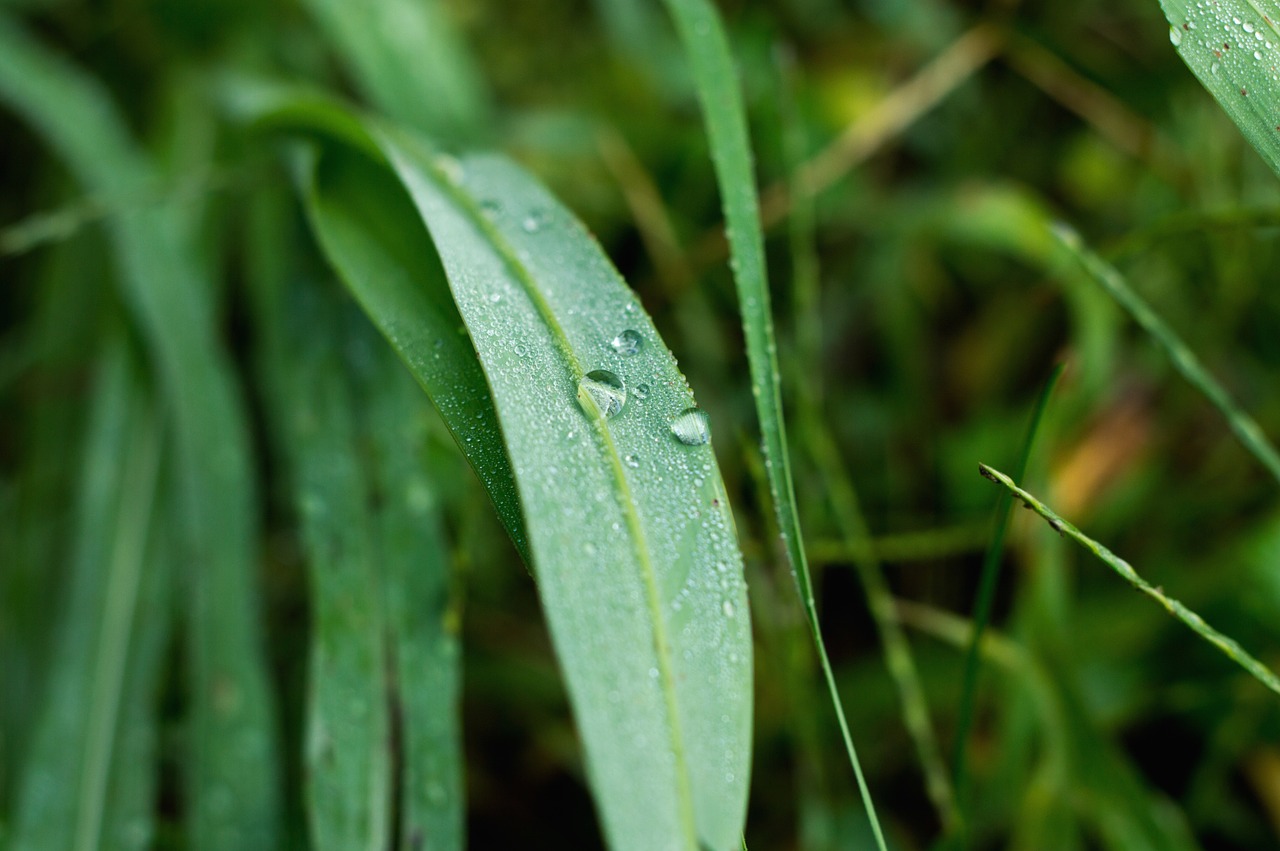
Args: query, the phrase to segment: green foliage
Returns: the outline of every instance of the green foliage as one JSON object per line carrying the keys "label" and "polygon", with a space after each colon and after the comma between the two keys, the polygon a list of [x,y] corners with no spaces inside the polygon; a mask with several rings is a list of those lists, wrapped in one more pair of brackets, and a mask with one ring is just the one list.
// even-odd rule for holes
{"label": "green foliage", "polygon": [[[1251,849],[1275,846],[1280,732],[1276,492],[1280,299],[1276,193],[1279,16],[1273,2],[1162,3],[1119,4],[658,0],[385,0],[280,4],[39,0],[5,6],[0,34],[0,657],[0,846],[7,848],[669,848]],[[1048,412],[1043,380],[1064,363]]]}

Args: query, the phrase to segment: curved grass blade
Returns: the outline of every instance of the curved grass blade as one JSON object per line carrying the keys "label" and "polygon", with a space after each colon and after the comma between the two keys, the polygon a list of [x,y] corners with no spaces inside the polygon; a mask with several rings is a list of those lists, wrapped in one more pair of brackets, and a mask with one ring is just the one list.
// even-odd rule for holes
{"label": "curved grass blade", "polygon": [[154,406],[135,375],[121,344],[105,348],[92,403],[78,510],[75,551],[50,688],[28,757],[9,846],[15,851],[60,848],[82,851],[146,847],[152,834],[155,763],[156,687],[168,625],[164,598],[164,566],[156,557],[160,455],[162,443]]}
{"label": "curved grass blade", "polygon": [[426,391],[453,436],[488,491],[498,515],[527,564],[531,561],[512,466],[502,445],[493,399],[466,329],[451,296],[438,256],[424,244],[423,225],[404,189],[385,167],[358,157],[341,157],[333,154],[320,179],[312,183],[307,205],[312,225],[325,252],[350,291]]}
{"label": "curved grass blade", "polygon": [[1280,6],[1273,0],[1159,0],[1170,27],[1170,39],[1181,58],[1237,125],[1245,137],[1274,171],[1280,174],[1280,72]]}
{"label": "curved grass blade", "polygon": [[1084,269],[1165,351],[1179,373],[1220,411],[1238,440],[1270,473],[1280,484],[1280,454],[1266,436],[1256,421],[1240,407],[1221,384],[1213,377],[1196,356],[1177,335],[1141,297],[1131,289],[1119,271],[1084,246],[1078,234],[1067,227],[1059,225],[1053,227],[1053,233]]}
{"label": "curved grass blade", "polygon": [[983,476],[1000,485],[1042,517],[1060,534],[1069,537],[1090,551],[1138,590],[1156,600],[1168,611],[1207,641],[1212,644],[1274,692],[1280,695],[1280,681],[1275,674],[1231,639],[1210,626],[1197,614],[1139,576],[1131,565],[1063,519],[1029,493],[1019,487],[1006,475],[984,464],[979,464],[980,471]]}
{"label": "curved grass blade", "polygon": [[[439,159],[406,136],[386,133],[382,143],[426,222],[488,378],[520,490],[540,592],[587,751],[588,767],[610,845],[616,848],[733,848],[744,822],[749,769],[751,652],[749,617],[733,522],[701,412],[691,414],[693,395],[653,325],[600,250],[566,209],[516,167],[497,156]],[[608,395],[595,382],[621,384],[626,399]]]}
{"label": "curved grass blade", "polygon": [[[992,610],[1012,501],[1012,495],[1002,494],[996,506],[996,525],[984,559],[974,609],[972,633],[967,647],[953,754],[953,773],[958,805],[964,810],[967,800],[967,769],[966,760],[968,740],[976,697],[981,643]],[[1053,369],[1035,405],[1015,467],[1015,479],[1023,478],[1048,401],[1065,367],[1060,363]]]}
{"label": "curved grass blade", "polygon": [[[274,722],[259,637],[258,598],[254,585],[255,499],[249,456],[247,423],[230,364],[217,339],[210,286],[195,249],[181,234],[178,217],[159,204],[109,218],[123,294],[158,366],[160,385],[172,417],[184,535],[182,554],[191,567],[190,642],[192,731],[187,813],[193,847],[203,849],[275,847],[278,826],[278,792]],[[130,138],[123,121],[105,93],[82,73],[46,52],[6,18],[0,16],[0,99],[31,123],[58,152],[88,191],[107,196],[125,195],[155,183],[155,169]]]}
{"label": "curved grass blade", "polygon": [[[431,233],[419,250],[438,252],[455,302],[478,353],[501,427],[461,443],[469,457],[505,452],[512,459],[536,578],[586,750],[588,773],[611,847],[730,848],[738,840],[744,819],[750,760],[751,652],[749,619],[736,533],[702,413],[691,413],[693,395],[650,321],[594,241],[547,192],[507,161],[491,155],[456,160],[435,154],[410,137],[370,125]],[[351,149],[327,148],[313,177],[308,206],[327,246],[336,244],[326,229],[368,227],[365,221],[330,217],[365,185],[373,164],[360,155],[373,141],[365,137]],[[430,374],[434,340],[427,336],[410,345],[393,344],[429,394],[438,379]],[[628,391],[609,396],[600,383],[580,384],[598,369],[613,372]],[[420,294],[439,284],[420,278],[404,284]],[[311,114],[313,128],[324,134],[333,119]],[[370,309],[375,324],[385,328],[394,318]],[[406,323],[439,321],[419,314],[402,318]]]}
{"label": "curved grass blade", "polygon": [[819,627],[812,583],[803,545],[786,440],[780,382],[760,220],[746,117],[729,46],[716,10],[708,0],[665,0],[690,62],[704,118],[720,190],[742,318],[753,391],[767,465],[769,483],[787,558],[793,569],[849,757],[880,849],[886,845],[848,728]]}
{"label": "curved grass blade", "polygon": [[364,95],[390,117],[441,139],[472,139],[482,133],[489,121],[489,103],[479,74],[448,18],[448,10],[437,0],[375,0],[356,4],[341,0],[306,0],[306,5],[352,70]]}

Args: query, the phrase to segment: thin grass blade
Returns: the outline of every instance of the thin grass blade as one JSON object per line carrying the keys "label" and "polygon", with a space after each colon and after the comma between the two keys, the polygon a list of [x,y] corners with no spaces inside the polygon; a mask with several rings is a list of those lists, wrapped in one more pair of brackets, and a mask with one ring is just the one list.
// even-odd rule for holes
{"label": "thin grass blade", "polygon": [[1247,652],[1236,642],[1207,624],[1201,617],[1158,587],[1151,585],[1137,573],[1131,565],[1063,519],[1032,495],[1018,486],[1006,475],[984,464],[979,464],[982,475],[1005,488],[1028,508],[1043,517],[1055,531],[1072,539],[1087,549],[1138,590],[1159,602],[1167,611],[1225,654],[1271,690],[1280,695],[1280,679],[1268,668]]}
{"label": "thin grass blade", "polygon": [[1179,373],[1220,411],[1238,440],[1280,484],[1280,454],[1253,418],[1241,408],[1222,385],[1203,365],[1199,359],[1182,340],[1163,320],[1128,284],[1120,272],[1086,247],[1076,232],[1063,226],[1056,226],[1052,232],[1093,280],[1107,292],[1143,328],[1166,353]]}
{"label": "thin grass blade", "polygon": [[[122,292],[158,366],[159,383],[172,417],[184,535],[181,544],[184,562],[190,566],[190,696],[192,723],[187,805],[193,848],[204,849],[275,847],[279,820],[275,731],[260,638],[259,602],[255,582],[256,502],[250,465],[247,420],[229,361],[216,336],[210,284],[196,249],[182,237],[179,218],[160,203],[109,218]],[[0,99],[40,131],[88,191],[108,196],[126,195],[156,184],[154,167],[135,145],[108,95],[78,70],[45,51],[6,18],[0,17]]]}
{"label": "thin grass blade", "polygon": [[750,374],[767,465],[768,478],[786,556],[793,570],[848,751],[879,847],[886,847],[839,699],[818,624],[812,582],[804,550],[788,450],[758,201],[745,111],[729,44],[714,6],[707,0],[665,0],[688,57],[697,89],[720,190],[744,330]]}
{"label": "thin grass blade", "polygon": [[1280,74],[1280,4],[1271,0],[1159,0],[1170,26],[1170,40],[1179,55],[1208,91],[1215,97],[1249,142],[1275,171],[1280,174]]}
{"label": "thin grass blade", "polygon": [[75,551],[49,690],[28,756],[9,847],[17,851],[58,848],[82,850],[144,848],[153,834],[155,788],[156,684],[169,621],[165,610],[163,565],[154,556],[162,443],[157,415],[120,342],[105,348],[92,403],[79,498]]}
{"label": "thin grass blade", "polygon": [[316,849],[381,848],[391,846],[392,784],[391,737],[384,668],[388,653],[375,533],[367,507],[370,496],[361,461],[355,416],[358,407],[349,386],[343,322],[331,296],[298,288],[290,305],[285,384],[291,388],[287,433],[292,455],[296,496],[309,570],[313,618],[305,741],[305,776],[308,823]]}
{"label": "thin grass blade", "polygon": [[[968,737],[971,726],[976,698],[981,642],[990,618],[1003,554],[1004,538],[1008,525],[1013,496],[1006,493],[1001,495],[996,508],[996,524],[983,563],[972,621],[973,627],[967,648],[953,754],[953,774],[958,804],[963,810],[967,800],[967,769]],[[1063,371],[1063,365],[1059,364],[1052,371],[1035,404],[1016,463],[1014,477],[1020,480],[1025,477],[1025,473],[1048,401]]]}

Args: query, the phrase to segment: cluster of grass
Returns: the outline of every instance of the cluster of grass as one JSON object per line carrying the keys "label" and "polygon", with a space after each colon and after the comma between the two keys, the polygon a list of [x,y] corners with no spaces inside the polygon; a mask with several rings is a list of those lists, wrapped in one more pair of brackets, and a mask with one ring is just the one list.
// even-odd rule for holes
{"label": "cluster of grass", "polygon": [[18,849],[479,848],[773,848],[1255,849],[1280,843],[1280,566],[1279,343],[1277,199],[1280,8],[1268,0],[1082,2],[586,0],[418,0],[247,2],[8,0],[0,5],[0,846]]}

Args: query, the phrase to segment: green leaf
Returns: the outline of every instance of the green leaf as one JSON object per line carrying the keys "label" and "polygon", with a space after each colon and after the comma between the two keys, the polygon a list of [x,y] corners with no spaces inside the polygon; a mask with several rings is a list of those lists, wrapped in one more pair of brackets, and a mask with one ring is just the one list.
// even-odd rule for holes
{"label": "green leaf", "polygon": [[120,342],[105,348],[93,398],[78,505],[75,552],[47,698],[26,763],[11,841],[13,849],[119,849],[147,847],[152,835],[155,788],[156,686],[169,624],[164,596],[166,566],[157,559],[157,499],[162,441],[154,406],[136,377]]}
{"label": "green leaf", "polygon": [[319,242],[351,292],[424,388],[488,491],[500,518],[523,556],[529,560],[524,524],[511,465],[498,437],[500,430],[486,379],[449,291],[438,256],[424,244],[423,226],[409,197],[388,170],[356,157],[345,157],[339,164],[335,153],[322,173],[309,200],[308,209]]}
{"label": "green leaf", "polygon": [[1234,641],[1207,624],[1201,617],[1180,602],[1165,594],[1161,588],[1151,585],[1137,573],[1131,565],[1063,519],[1029,493],[1016,485],[1009,477],[983,464],[979,466],[981,474],[1005,488],[1028,508],[1043,517],[1055,531],[1072,539],[1087,549],[1138,590],[1156,600],[1172,615],[1182,621],[1196,633],[1220,650],[1275,693],[1280,694],[1280,681],[1274,673]]}
{"label": "green leaf", "polygon": [[1204,366],[1199,359],[1173,330],[1129,285],[1119,271],[1087,248],[1074,230],[1062,225],[1054,225],[1051,232],[1093,281],[1121,306],[1166,353],[1177,371],[1218,409],[1239,441],[1280,484],[1280,454],[1254,418],[1242,409],[1225,388]]}
{"label": "green leaf", "polygon": [[[609,843],[616,848],[734,848],[744,822],[750,760],[751,643],[742,567],[731,513],[711,448],[686,428],[687,446],[672,429],[695,399],[648,317],[589,235],[548,193],[508,161],[492,156],[438,157],[407,136],[380,131],[379,140],[425,222],[487,379],[501,428],[462,445],[469,456],[506,450],[515,471],[532,563],[586,751],[587,767]],[[335,223],[322,217],[358,190],[369,166],[350,153],[330,149],[321,161],[313,189],[312,214],[322,232]],[[622,410],[609,419],[580,382],[597,369],[615,372],[627,390]],[[419,382],[432,392],[427,366],[435,345],[420,351],[397,345]],[[640,344],[631,350],[624,332],[635,332]],[[422,291],[436,285],[428,279],[412,282]],[[391,317],[374,315],[375,324],[385,327]]]}
{"label": "green leaf", "polygon": [[1280,4],[1271,0],[1161,0],[1161,6],[1170,25],[1170,39],[1179,55],[1204,86],[1219,102],[1247,139],[1274,171],[1280,174],[1280,56]]}
{"label": "green leaf", "polygon": [[[186,808],[196,849],[275,848],[279,815],[274,719],[260,640],[259,603],[255,585],[256,503],[250,462],[247,419],[229,361],[218,340],[209,278],[169,202],[117,214],[108,219],[123,295],[157,365],[159,384],[172,420],[183,533],[180,560],[190,568],[189,616],[191,740]],[[113,103],[92,79],[45,51],[14,24],[0,16],[0,99],[36,127],[89,192],[124,198],[156,184],[155,168],[135,145]]]}
{"label": "green leaf", "polygon": [[841,704],[819,627],[813,588],[801,532],[786,437],[775,337],[747,121],[732,54],[716,9],[708,0],[665,0],[688,56],[704,118],[720,191],[744,331],[753,394],[763,441],[769,485],[786,554],[795,577],[844,740],[879,848],[886,845]]}

